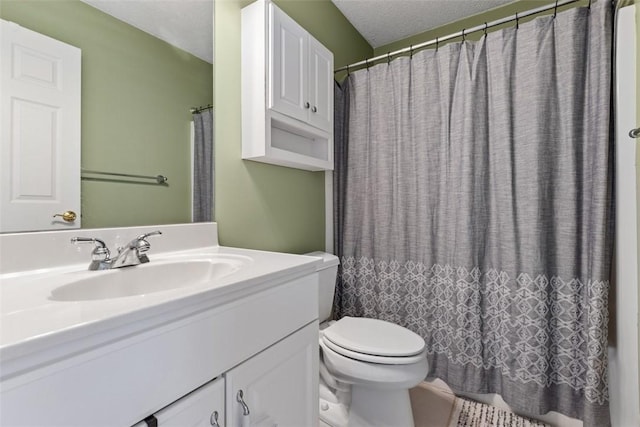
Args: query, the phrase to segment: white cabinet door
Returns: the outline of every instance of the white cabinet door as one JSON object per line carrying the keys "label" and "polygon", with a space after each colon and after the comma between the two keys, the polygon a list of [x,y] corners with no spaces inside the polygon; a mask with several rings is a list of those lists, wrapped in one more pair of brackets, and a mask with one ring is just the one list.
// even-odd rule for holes
{"label": "white cabinet door", "polygon": [[303,121],[307,121],[310,106],[308,94],[308,52],[307,48],[308,40],[308,33],[292,19],[271,3],[269,9],[271,27],[269,56],[270,64],[268,68],[271,72],[271,86],[269,107],[281,113]]}
{"label": "white cabinet door", "polygon": [[[75,228],[80,227],[80,131],[81,51],[77,48],[6,21],[1,20],[0,106],[1,111],[0,145],[0,232],[45,230]],[[75,211],[78,219],[67,223],[61,218],[52,216],[67,211]]]}
{"label": "white cabinet door", "polygon": [[309,80],[310,104],[311,105],[309,119],[310,124],[328,132],[332,132],[334,111],[333,106],[333,56],[331,52],[316,40],[312,37],[309,37],[309,66],[310,76]]}
{"label": "white cabinet door", "polygon": [[226,405],[228,426],[233,427],[253,426],[258,427],[297,427],[318,425],[318,323],[313,322],[233,369],[226,374]]}

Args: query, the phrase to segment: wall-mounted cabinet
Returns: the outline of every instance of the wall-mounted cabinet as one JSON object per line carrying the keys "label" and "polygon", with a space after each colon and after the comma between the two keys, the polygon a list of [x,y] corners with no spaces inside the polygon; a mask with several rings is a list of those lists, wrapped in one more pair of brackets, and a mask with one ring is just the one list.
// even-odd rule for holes
{"label": "wall-mounted cabinet", "polygon": [[304,29],[269,0],[259,0],[242,9],[242,157],[246,159],[309,170],[333,170],[333,54]]}

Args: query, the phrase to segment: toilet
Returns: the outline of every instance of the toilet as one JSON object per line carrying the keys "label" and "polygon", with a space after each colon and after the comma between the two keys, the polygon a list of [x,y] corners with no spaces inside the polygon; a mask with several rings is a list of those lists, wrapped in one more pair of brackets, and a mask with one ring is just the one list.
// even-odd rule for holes
{"label": "toilet", "polygon": [[425,342],[420,336],[405,328],[389,322],[368,318],[345,317],[337,321],[330,321],[335,289],[335,282],[339,261],[336,256],[321,252],[314,252],[306,255],[319,257],[324,261],[318,268],[319,275],[320,365],[320,426],[339,427],[383,426],[404,427],[414,426],[408,390],[423,381],[428,371]]}

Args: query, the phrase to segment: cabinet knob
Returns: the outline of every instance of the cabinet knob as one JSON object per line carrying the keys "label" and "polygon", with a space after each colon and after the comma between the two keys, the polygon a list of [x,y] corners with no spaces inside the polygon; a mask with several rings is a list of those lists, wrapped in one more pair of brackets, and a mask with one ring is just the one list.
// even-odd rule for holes
{"label": "cabinet knob", "polygon": [[313,106],[311,110],[314,114],[315,113],[317,112],[317,107],[315,106],[314,107]]}
{"label": "cabinet knob", "polygon": [[214,427],[220,427],[219,423],[218,422],[219,415],[218,411],[215,411],[211,414],[210,419],[210,424]]}
{"label": "cabinet knob", "polygon": [[308,109],[310,108],[310,103],[308,102],[305,103],[305,108]]}
{"label": "cabinet knob", "polygon": [[238,403],[242,406],[243,412],[243,416],[247,416],[250,415],[250,411],[248,406],[243,399],[243,391],[244,390],[240,389],[237,394],[236,399]]}

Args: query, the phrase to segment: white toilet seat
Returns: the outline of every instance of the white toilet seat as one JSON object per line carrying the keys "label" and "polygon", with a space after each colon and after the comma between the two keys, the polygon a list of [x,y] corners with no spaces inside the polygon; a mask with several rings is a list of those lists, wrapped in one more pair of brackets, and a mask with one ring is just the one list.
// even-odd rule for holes
{"label": "white toilet seat", "polygon": [[366,362],[389,365],[404,365],[416,363],[426,358],[426,350],[423,350],[420,354],[409,356],[383,356],[360,353],[341,347],[325,337],[322,338],[324,344],[330,349],[343,356],[359,361]]}
{"label": "white toilet seat", "polygon": [[402,326],[378,319],[365,318],[344,317],[322,331],[326,344],[335,351],[346,356],[360,360],[377,363],[392,364],[409,364],[419,360],[425,349],[425,342],[420,336]]}

